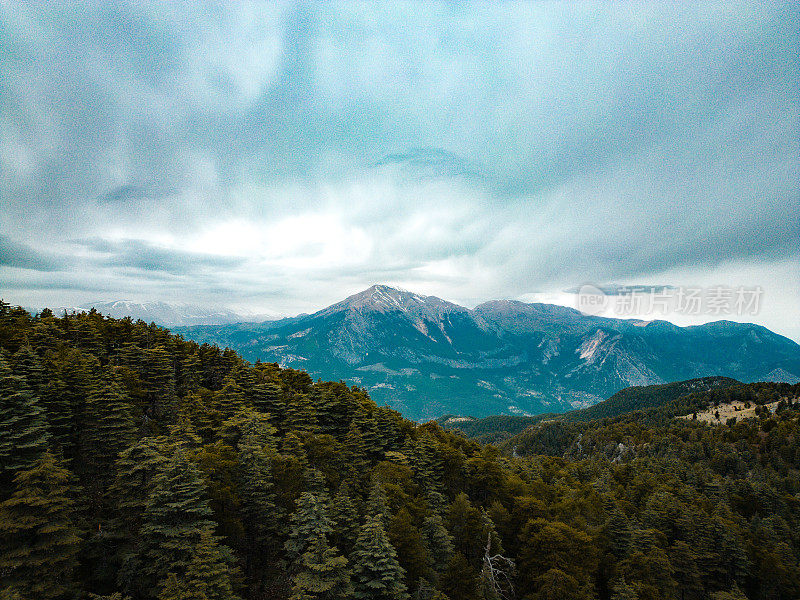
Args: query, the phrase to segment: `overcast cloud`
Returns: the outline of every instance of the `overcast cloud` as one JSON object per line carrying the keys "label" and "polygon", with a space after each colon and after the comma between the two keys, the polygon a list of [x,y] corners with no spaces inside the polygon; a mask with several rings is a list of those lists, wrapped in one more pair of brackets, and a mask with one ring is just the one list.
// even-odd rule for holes
{"label": "overcast cloud", "polygon": [[520,3],[146,3],[2,2],[0,185],[0,296],[25,305],[71,305],[97,299],[178,300],[293,314],[322,307],[375,282],[393,284],[470,305],[493,298],[558,292],[587,282],[667,286],[727,284],[764,287],[760,323],[800,341],[800,70],[797,3]]}

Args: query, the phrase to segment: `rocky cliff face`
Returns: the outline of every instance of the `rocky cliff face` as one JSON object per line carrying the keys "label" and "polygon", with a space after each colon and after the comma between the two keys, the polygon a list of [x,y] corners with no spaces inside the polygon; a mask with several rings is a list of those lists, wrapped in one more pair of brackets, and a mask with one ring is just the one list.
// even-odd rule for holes
{"label": "rocky cliff face", "polygon": [[492,301],[470,310],[444,300],[377,285],[313,314],[266,323],[184,328],[177,330],[188,338],[232,347],[251,360],[275,361],[289,367],[305,369],[316,378],[339,379],[365,387],[379,403],[387,403],[414,419],[428,419],[444,414],[532,414],[548,411],[562,411],[591,405],[630,385],[648,385],[721,374],[743,381],[796,378],[800,371],[800,346],[760,326],[726,322],[683,328],[659,320],[649,323],[589,316],[567,307],[511,301]]}

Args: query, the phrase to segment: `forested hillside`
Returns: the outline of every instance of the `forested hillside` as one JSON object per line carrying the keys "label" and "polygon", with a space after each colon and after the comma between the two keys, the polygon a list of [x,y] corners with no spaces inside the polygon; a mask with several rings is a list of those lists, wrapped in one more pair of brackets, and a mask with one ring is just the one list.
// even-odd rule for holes
{"label": "forested hillside", "polygon": [[481,418],[462,417],[451,415],[447,415],[437,420],[445,428],[462,432],[469,438],[486,443],[501,444],[532,425],[547,421],[578,422],[613,417],[639,410],[664,407],[683,397],[701,394],[705,391],[734,386],[742,383],[730,378],[715,376],[657,385],[641,386],[632,386],[619,391],[607,399],[592,406],[559,414],[548,413],[532,416],[500,415]]}
{"label": "forested hillside", "polygon": [[[0,598],[22,600],[89,598],[148,600],[319,599],[638,599],[795,599],[800,597],[800,442],[797,403],[784,402],[775,414],[760,410],[758,419],[716,426],[674,419],[664,412],[585,423],[546,424],[525,430],[506,454],[430,424],[419,425],[373,403],[363,390],[337,382],[314,382],[307,374],[268,363],[249,364],[232,351],[191,342],[140,321],[108,319],[94,312],[56,318],[47,310],[37,317],[0,303]],[[799,392],[796,387],[764,384],[735,388],[757,403]],[[707,404],[709,396],[697,395],[680,408]]]}

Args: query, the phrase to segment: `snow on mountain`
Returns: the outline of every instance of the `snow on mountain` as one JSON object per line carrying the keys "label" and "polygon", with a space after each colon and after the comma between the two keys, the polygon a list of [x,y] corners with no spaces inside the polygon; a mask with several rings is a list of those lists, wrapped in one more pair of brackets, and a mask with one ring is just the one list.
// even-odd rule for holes
{"label": "snow on mountain", "polygon": [[183,326],[238,323],[249,322],[259,322],[271,319],[269,315],[239,312],[219,307],[212,307],[183,303],[158,301],[142,302],[127,300],[89,302],[76,307],[61,307],[52,310],[57,314],[88,311],[93,308],[103,315],[118,318],[130,317],[135,320],[139,319],[165,326]]}
{"label": "snow on mountain", "polygon": [[762,327],[750,324],[718,322],[696,327],[679,327],[663,321],[646,322],[590,316],[563,306],[505,300],[486,302],[471,310],[433,296],[424,295],[377,284],[315,313],[267,323],[185,328],[180,331],[187,338],[234,348],[251,361],[259,359],[306,370],[314,377],[345,380],[365,387],[379,403],[385,402],[413,418],[424,419],[446,414],[485,415],[521,411],[531,414],[591,405],[630,385],[646,385],[722,374],[746,382],[765,377],[788,380],[800,373],[800,346]]}

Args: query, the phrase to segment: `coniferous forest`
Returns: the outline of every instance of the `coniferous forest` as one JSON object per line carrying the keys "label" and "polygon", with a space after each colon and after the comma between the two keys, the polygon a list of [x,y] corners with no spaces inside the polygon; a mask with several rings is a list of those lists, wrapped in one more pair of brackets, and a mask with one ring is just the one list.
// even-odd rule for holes
{"label": "coniferous forest", "polygon": [[[106,318],[94,311],[57,317],[47,310],[37,315],[0,303],[0,596],[3,600],[90,599],[175,600],[291,599],[610,600],[771,600],[800,598],[800,471],[799,386],[756,384],[726,387],[672,400],[666,405],[587,422],[538,422],[499,447],[480,444],[434,423],[418,424],[372,402],[364,390],[338,382],[313,381],[306,373],[263,362],[249,364],[232,351],[188,341],[152,324]],[[674,416],[738,398],[761,406],[755,418],[711,425]],[[781,401],[774,412],[760,405]]]}

